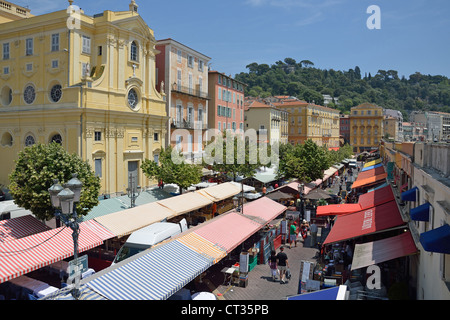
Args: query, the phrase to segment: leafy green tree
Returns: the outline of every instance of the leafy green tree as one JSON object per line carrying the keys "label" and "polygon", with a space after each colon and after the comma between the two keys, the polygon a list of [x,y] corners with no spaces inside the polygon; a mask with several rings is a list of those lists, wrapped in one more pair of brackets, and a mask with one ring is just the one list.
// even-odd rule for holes
{"label": "leafy green tree", "polygon": [[[204,162],[204,166],[211,168],[216,171],[232,176],[234,181],[240,175],[248,178],[254,176],[258,168],[264,165],[269,166],[272,162],[272,151],[270,145],[261,141],[257,147],[257,141],[253,141],[238,134],[234,134],[231,130],[226,130],[221,137],[217,137],[206,146],[205,151],[211,154],[211,158]],[[262,156],[265,152],[268,158],[264,160]]]}
{"label": "leafy green tree", "polygon": [[283,175],[287,178],[295,178],[307,182],[314,181],[323,177],[324,171],[330,167],[333,163],[330,159],[330,157],[325,148],[319,146],[310,139],[303,144],[298,144],[294,146],[290,146],[286,145],[280,146],[280,151],[279,174]]}
{"label": "leafy green tree", "polygon": [[98,199],[100,187],[100,180],[91,169],[89,163],[84,161],[75,154],[70,154],[60,145],[56,143],[49,144],[51,145],[39,144],[27,147],[19,153],[15,168],[12,172],[9,177],[11,183],[9,187],[12,197],[17,205],[31,211],[40,220],[47,221],[53,218],[55,210],[51,205],[50,196],[48,189],[54,184],[53,179],[58,179],[62,185],[71,179],[73,173],[78,174],[78,178],[83,184],[80,201],[77,205],[76,209],[79,217],[87,215],[92,208],[98,204]]}
{"label": "leafy green tree", "polygon": [[171,147],[166,148],[161,151],[158,164],[154,160],[145,159],[141,166],[141,168],[146,176],[150,179],[161,180],[165,183],[176,184],[180,190],[180,194],[182,193],[182,189],[187,189],[188,187],[201,181],[202,171],[200,165],[186,163],[185,161],[181,161],[182,155]]}

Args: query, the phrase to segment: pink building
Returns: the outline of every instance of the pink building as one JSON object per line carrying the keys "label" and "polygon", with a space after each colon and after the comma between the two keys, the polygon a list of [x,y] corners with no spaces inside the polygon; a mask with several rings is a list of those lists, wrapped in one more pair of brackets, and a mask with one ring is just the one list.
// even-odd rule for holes
{"label": "pink building", "polygon": [[208,79],[209,87],[209,94],[211,98],[209,105],[208,119],[209,127],[223,131],[227,129],[239,130],[244,131],[244,91],[246,84],[236,80],[231,77],[217,71],[209,71]]}
{"label": "pink building", "polygon": [[156,55],[156,67],[157,83],[156,87],[158,91],[164,91],[166,95],[166,108],[169,119],[168,126],[170,133],[166,140],[173,147],[177,147],[184,155],[188,159],[202,158],[204,143],[204,134],[208,127],[208,105],[209,101],[208,88],[208,64],[211,58],[180,43],[172,39],[165,39],[157,41],[156,49],[161,52]]}

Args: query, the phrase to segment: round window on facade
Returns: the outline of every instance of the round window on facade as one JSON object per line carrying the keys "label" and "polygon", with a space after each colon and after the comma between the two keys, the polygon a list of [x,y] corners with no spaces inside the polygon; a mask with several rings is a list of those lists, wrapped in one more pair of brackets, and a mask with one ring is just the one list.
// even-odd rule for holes
{"label": "round window on facade", "polygon": [[34,101],[36,96],[35,89],[32,85],[29,85],[25,88],[24,93],[24,101],[28,104],[32,104]]}
{"label": "round window on facade", "polygon": [[12,90],[10,87],[6,86],[4,87],[3,87],[0,93],[0,100],[3,105],[6,106],[10,105],[12,101]]}
{"label": "round window on facade", "polygon": [[62,145],[62,138],[60,134],[57,134],[53,135],[50,141],[50,143],[53,143],[54,142],[58,144]]}
{"label": "round window on facade", "polygon": [[28,135],[25,139],[25,145],[26,147],[31,146],[35,144],[35,140],[33,136],[32,135]]}
{"label": "round window on facade", "polygon": [[57,102],[61,99],[62,95],[62,86],[58,84],[57,84],[53,86],[52,87],[50,91],[50,97],[51,101],[56,103]]}
{"label": "round window on facade", "polygon": [[133,109],[136,109],[137,106],[139,101],[139,97],[137,91],[134,89],[130,89],[128,93],[128,97],[127,98],[129,106]]}

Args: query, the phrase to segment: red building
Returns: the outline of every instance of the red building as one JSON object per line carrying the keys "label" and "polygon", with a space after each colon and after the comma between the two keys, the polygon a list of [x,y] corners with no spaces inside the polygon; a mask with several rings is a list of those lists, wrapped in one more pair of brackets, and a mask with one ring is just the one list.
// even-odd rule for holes
{"label": "red building", "polygon": [[209,102],[208,123],[210,129],[214,128],[223,131],[227,129],[239,130],[244,131],[244,91],[246,84],[234,79],[231,77],[217,71],[209,71],[208,79],[210,100]]}
{"label": "red building", "polygon": [[349,115],[340,115],[340,137],[344,139],[344,144],[348,143],[349,145],[350,143],[350,124]]}

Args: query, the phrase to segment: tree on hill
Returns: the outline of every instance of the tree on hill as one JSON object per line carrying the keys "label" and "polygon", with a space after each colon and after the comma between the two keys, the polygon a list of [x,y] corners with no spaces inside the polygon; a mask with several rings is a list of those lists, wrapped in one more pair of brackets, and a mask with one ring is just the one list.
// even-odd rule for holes
{"label": "tree on hill", "polygon": [[301,60],[298,64],[294,58],[285,58],[284,61],[279,60],[272,65],[253,63],[247,65],[249,72],[242,72],[236,75],[236,79],[249,85],[245,88],[245,94],[266,97],[270,95],[289,95],[318,104],[322,104],[322,94],[329,94],[335,98],[339,98],[338,109],[344,113],[349,112],[351,107],[356,106],[364,102],[373,103],[391,109],[400,110],[407,121],[407,114],[415,110],[425,110],[450,112],[450,82],[447,77],[439,75],[425,75],[418,72],[411,74],[408,78],[404,76],[400,77],[396,70],[378,70],[374,76],[369,72],[363,78],[359,66],[349,70],[317,69],[310,60]]}
{"label": "tree on hill", "polygon": [[60,145],[56,143],[51,143],[50,145],[38,144],[27,147],[19,153],[15,168],[9,176],[11,182],[9,188],[12,196],[17,205],[31,211],[38,219],[45,221],[51,220],[54,216],[55,210],[51,205],[50,196],[48,189],[54,184],[53,179],[58,179],[61,185],[68,182],[72,177],[72,173],[76,173],[79,179],[83,184],[80,201],[77,205],[76,209],[79,217],[87,215],[92,208],[98,204],[98,199],[100,187],[100,180],[91,169],[89,163],[84,161],[75,154],[70,154]]}

